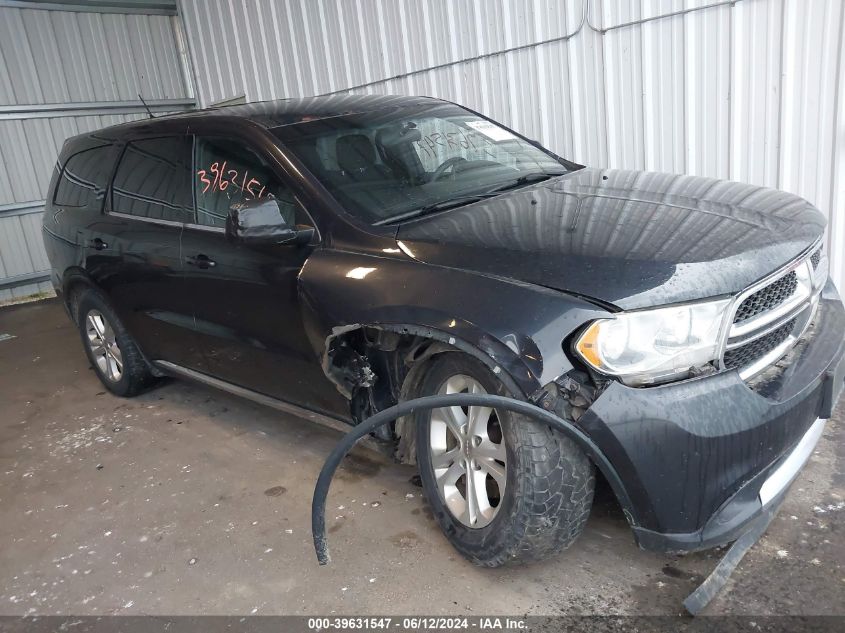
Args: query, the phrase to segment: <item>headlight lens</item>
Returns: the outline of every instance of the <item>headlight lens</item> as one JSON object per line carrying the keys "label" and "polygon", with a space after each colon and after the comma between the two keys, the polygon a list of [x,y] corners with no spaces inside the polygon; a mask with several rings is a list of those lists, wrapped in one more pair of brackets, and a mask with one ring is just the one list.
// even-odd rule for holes
{"label": "headlight lens", "polygon": [[716,359],[719,355],[725,318],[731,299],[725,299],[635,312],[621,313],[611,318],[594,321],[577,340],[574,348],[586,362],[599,372],[616,376],[627,384],[636,386],[659,383],[687,375],[690,368],[700,366]]}

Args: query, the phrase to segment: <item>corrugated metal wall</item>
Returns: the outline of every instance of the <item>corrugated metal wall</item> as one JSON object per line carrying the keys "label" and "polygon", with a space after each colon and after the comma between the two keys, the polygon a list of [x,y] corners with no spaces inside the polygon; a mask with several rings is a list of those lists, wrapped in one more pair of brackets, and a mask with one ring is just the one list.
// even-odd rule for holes
{"label": "corrugated metal wall", "polygon": [[145,116],[137,95],[140,94],[159,111],[178,109],[194,103],[186,65],[180,55],[176,16],[163,15],[136,15],[85,10],[67,11],[17,8],[0,4],[0,303],[52,290],[45,274],[49,267],[44,251],[40,227],[43,202],[59,149],[67,137]]}
{"label": "corrugated metal wall", "polygon": [[741,0],[706,9],[716,0],[291,0],[285,1],[179,0],[202,105],[242,94],[250,101],[348,91],[432,95],[464,103],[533,137],[562,155],[586,164],[713,176],[786,189],[809,199],[828,215],[832,273],[841,287],[845,281],[845,14],[842,0]]}

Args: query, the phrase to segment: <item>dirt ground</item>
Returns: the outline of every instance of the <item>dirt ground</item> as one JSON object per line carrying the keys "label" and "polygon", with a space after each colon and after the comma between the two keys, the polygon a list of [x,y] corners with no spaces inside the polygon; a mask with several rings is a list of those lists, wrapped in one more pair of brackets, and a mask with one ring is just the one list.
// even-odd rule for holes
{"label": "dirt ground", "polygon": [[[328,522],[333,564],[317,566],[310,537],[310,499],[320,466],[339,437],[338,432],[195,385],[173,380],[131,401],[114,397],[104,390],[89,367],[76,332],[56,300],[0,309],[0,341],[0,615],[211,614],[679,614],[682,600],[717,564],[718,550],[671,558],[640,551],[609,491],[600,489],[587,530],[570,550],[541,564],[492,570],[474,567],[452,549],[434,522],[409,467],[396,465],[370,450],[358,449],[340,470],[330,493]],[[845,614],[845,437],[841,407],[764,538],[747,554],[725,589],[707,609],[708,614]]]}

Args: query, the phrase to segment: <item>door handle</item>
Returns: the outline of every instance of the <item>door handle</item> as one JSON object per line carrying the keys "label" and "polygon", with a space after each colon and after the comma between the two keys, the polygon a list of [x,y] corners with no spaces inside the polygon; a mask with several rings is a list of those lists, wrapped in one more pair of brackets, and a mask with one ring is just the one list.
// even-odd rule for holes
{"label": "door handle", "polygon": [[99,251],[99,250],[103,250],[108,248],[108,244],[98,237],[94,239],[89,241],[88,244],[89,247]]}
{"label": "door handle", "polygon": [[186,258],[186,263],[197,267],[201,269],[207,269],[216,266],[216,262],[204,254],[198,254],[198,255]]}

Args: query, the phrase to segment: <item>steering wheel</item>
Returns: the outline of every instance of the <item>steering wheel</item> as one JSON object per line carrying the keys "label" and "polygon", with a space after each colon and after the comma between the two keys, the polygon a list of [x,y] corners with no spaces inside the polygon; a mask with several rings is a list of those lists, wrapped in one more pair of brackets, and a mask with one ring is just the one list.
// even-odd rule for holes
{"label": "steering wheel", "polygon": [[[438,166],[431,177],[430,182],[435,182],[441,179],[450,168],[453,168],[458,164],[462,162],[468,162],[465,158],[457,156],[458,157],[451,157]],[[454,168],[452,173],[454,174]]]}

